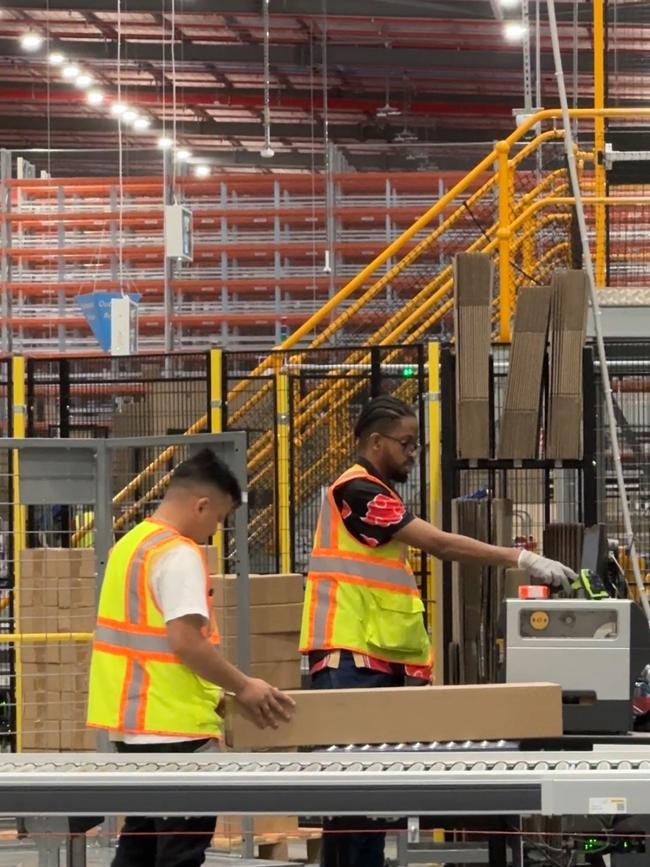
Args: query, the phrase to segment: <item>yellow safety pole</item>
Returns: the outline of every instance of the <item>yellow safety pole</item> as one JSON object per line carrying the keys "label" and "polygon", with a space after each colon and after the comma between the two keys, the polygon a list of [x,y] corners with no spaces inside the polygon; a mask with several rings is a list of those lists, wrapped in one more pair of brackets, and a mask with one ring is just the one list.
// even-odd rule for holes
{"label": "yellow safety pole", "polygon": [[[14,571],[13,606],[14,628],[16,632],[20,633],[20,592],[22,551],[26,549],[26,511],[21,502],[20,481],[20,459],[18,450],[12,450],[12,498]],[[12,437],[21,439],[26,437],[26,428],[25,358],[15,355],[12,359],[11,373],[12,405]],[[16,652],[14,669],[15,673],[15,743],[17,752],[22,751],[23,707],[23,686],[21,653]]]}
{"label": "yellow safety pole", "polygon": [[[429,520],[436,526],[441,526],[441,420],[439,362],[440,354],[438,341],[433,341],[428,344],[428,389],[427,398],[429,492]],[[427,597],[429,601],[428,621],[430,625],[434,658],[434,682],[439,682],[443,670],[442,661],[443,656],[442,615],[441,597],[442,593],[442,573],[440,560],[430,557],[431,568],[428,573],[428,588]]]}
{"label": "yellow safety pole", "polygon": [[[593,0],[593,55],[594,77],[594,108],[597,112],[604,110],[605,94],[605,41],[604,18],[604,0]],[[606,258],[607,248],[606,225],[606,205],[598,203],[595,209],[595,269],[596,287],[601,288],[606,285]],[[604,197],[606,193],[606,175],[604,159],[605,151],[605,115],[596,113],[594,119],[595,183],[595,192],[597,197]]]}
{"label": "yellow safety pole", "polygon": [[[211,433],[223,433],[223,354],[221,349],[211,349],[209,355],[209,428]],[[222,574],[225,568],[224,545],[224,530],[220,528],[214,536],[212,541],[216,556],[216,573]]]}
{"label": "yellow safety pole", "polygon": [[291,476],[290,443],[289,386],[289,377],[286,373],[276,372],[275,380],[276,392],[276,455],[277,477],[277,520],[278,534],[279,568],[280,573],[285,574],[291,572],[292,564],[291,523]]}
{"label": "yellow safety pole", "polygon": [[509,342],[511,338],[511,324],[513,309],[513,296],[511,254],[511,209],[512,205],[511,196],[511,169],[509,161],[509,145],[507,141],[501,141],[496,144],[498,183],[498,229],[497,233],[498,245],[500,321],[500,339],[504,342]]}

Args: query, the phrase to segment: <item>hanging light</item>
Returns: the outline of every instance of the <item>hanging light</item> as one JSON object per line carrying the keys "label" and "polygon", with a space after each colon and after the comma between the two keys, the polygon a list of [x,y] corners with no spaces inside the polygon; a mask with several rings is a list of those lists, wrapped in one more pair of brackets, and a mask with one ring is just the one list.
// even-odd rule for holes
{"label": "hanging light", "polygon": [[58,51],[54,51],[49,54],[48,59],[49,63],[54,66],[60,66],[64,63],[66,59],[64,54]]}
{"label": "hanging light", "polygon": [[180,162],[185,162],[189,160],[192,156],[192,152],[186,148],[182,148],[177,150],[175,156],[176,160]]}
{"label": "hanging light", "polygon": [[516,8],[521,4],[521,0],[499,0],[499,3],[502,8],[509,9]]}
{"label": "hanging light", "polygon": [[210,166],[202,164],[195,166],[194,173],[197,178],[207,178],[210,174]]}
{"label": "hanging light", "polygon": [[150,128],[151,124],[151,120],[146,117],[140,116],[136,117],[132,124],[134,130],[139,131],[144,131]]}
{"label": "hanging light", "polygon": [[172,147],[174,143],[172,139],[166,136],[161,136],[158,140],[158,147],[161,149],[166,150]]}
{"label": "hanging light", "polygon": [[105,97],[103,92],[97,89],[93,89],[88,92],[86,96],[87,102],[91,105],[99,105],[103,103]]}
{"label": "hanging light", "polygon": [[275,157],[275,152],[269,144],[265,144],[260,152],[260,156],[266,159]]}
{"label": "hanging light", "polygon": [[126,104],[119,102],[114,102],[111,106],[110,110],[112,115],[117,116],[122,116],[130,109]]}
{"label": "hanging light", "polygon": [[524,38],[527,32],[527,28],[520,22],[511,20],[504,23],[503,31],[503,35],[506,40],[511,43],[521,42]]}
{"label": "hanging light", "polygon": [[75,86],[80,89],[85,89],[91,86],[93,82],[93,79],[88,73],[82,72],[75,78]]}
{"label": "hanging light", "polygon": [[78,66],[74,64],[69,64],[64,66],[62,70],[62,74],[63,78],[69,80],[76,79],[80,74],[80,70]]}
{"label": "hanging light", "polygon": [[31,31],[22,35],[20,39],[20,44],[22,49],[28,52],[33,52],[37,51],[42,47],[44,40],[42,35],[37,32]]}
{"label": "hanging light", "polygon": [[126,110],[121,113],[121,118],[124,122],[129,123],[133,123],[138,116],[135,110],[130,108],[126,108]]}

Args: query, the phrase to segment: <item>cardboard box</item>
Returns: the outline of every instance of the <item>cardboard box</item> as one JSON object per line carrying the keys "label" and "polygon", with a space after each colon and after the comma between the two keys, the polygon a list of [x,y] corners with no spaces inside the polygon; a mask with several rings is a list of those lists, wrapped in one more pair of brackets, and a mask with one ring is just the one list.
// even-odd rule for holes
{"label": "cardboard box", "polygon": [[347,690],[299,691],[290,693],[297,703],[293,721],[276,729],[258,729],[252,719],[230,696],[226,696],[226,744],[236,750],[263,749],[341,744],[378,744],[382,743],[516,739],[528,737],[556,737],[562,735],[562,704],[561,687],[556,684],[499,684],[475,686],[442,686]]}
{"label": "cardboard box", "polygon": [[[298,651],[299,643],[299,632],[291,632],[266,635],[251,634],[249,643],[250,649],[250,657],[252,662],[279,662],[295,660],[299,655]],[[222,649],[227,656],[236,655],[237,651],[237,636],[227,636],[222,641]]]}
{"label": "cardboard box", "polygon": [[[281,575],[249,575],[249,593],[251,606],[302,603],[304,592],[304,580],[302,575],[296,574]],[[213,600],[216,607],[223,609],[230,607],[236,608],[238,603],[237,594],[237,580],[235,576],[228,575],[213,577]]]}
{"label": "cardboard box", "polygon": [[[300,630],[302,615],[302,603],[268,605],[250,608],[250,634],[272,634],[296,632]],[[238,632],[238,619],[236,609],[230,609],[223,613],[216,609],[217,620],[221,634],[225,638],[231,638],[236,636]]]}
{"label": "cardboard box", "polygon": [[[254,816],[253,821],[253,832],[255,836],[280,835],[298,835],[298,821],[296,817],[274,816]],[[216,832],[216,837],[237,838],[242,836],[242,816],[223,816],[218,818]]]}
{"label": "cardboard box", "polygon": [[290,690],[299,689],[301,684],[300,663],[300,659],[296,658],[295,660],[287,662],[270,662],[252,663],[250,672],[251,676],[261,678],[282,690]]}

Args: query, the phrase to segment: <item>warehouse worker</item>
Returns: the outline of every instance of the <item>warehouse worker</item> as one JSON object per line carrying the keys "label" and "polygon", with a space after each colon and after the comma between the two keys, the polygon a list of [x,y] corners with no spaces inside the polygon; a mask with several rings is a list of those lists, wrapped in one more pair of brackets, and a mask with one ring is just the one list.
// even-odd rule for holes
{"label": "warehouse worker", "polygon": [[[331,484],[323,501],[309,567],[304,605],[300,651],[308,655],[313,689],[393,687],[404,685],[407,675],[430,682],[432,660],[430,643],[423,619],[423,605],[408,559],[408,545],[444,560],[526,569],[531,576],[550,586],[567,588],[576,575],[562,564],[525,550],[495,546],[440,529],[410,513],[393,485],[405,482],[414,466],[419,446],[418,416],[411,407],[392,396],[378,396],[365,406],[354,429],[359,449],[356,463]],[[384,867],[384,835],[380,833],[350,834],[350,830],[371,830],[373,825],[362,819],[336,819],[325,822],[321,864],[325,867]]]}
{"label": "warehouse worker", "polygon": [[[173,473],[165,498],[152,517],[137,525],[116,544],[108,559],[101,592],[91,663],[88,711],[88,725],[108,731],[118,752],[189,753],[210,749],[221,735],[221,721],[216,712],[222,688],[233,693],[240,704],[252,713],[259,727],[275,726],[291,717],[293,700],[261,679],[249,678],[226,660],[218,648],[218,630],[211,615],[209,576],[201,548],[241,501],[241,489],[233,473],[207,448],[180,464]],[[112,867],[193,867],[204,863],[206,850],[215,832],[215,816],[195,817],[127,817],[121,833]]]}

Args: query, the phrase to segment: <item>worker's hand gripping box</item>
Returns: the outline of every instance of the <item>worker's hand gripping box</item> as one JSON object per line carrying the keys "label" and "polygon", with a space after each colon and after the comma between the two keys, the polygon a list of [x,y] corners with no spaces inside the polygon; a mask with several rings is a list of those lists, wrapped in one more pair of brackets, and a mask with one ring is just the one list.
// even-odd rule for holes
{"label": "worker's hand gripping box", "polygon": [[290,692],[296,703],[293,720],[274,729],[258,729],[250,715],[229,695],[226,702],[226,744],[234,750],[268,749],[289,747],[448,741],[522,739],[529,737],[556,737],[562,735],[562,701],[560,685],[541,683],[419,687],[347,690],[299,691]]}

